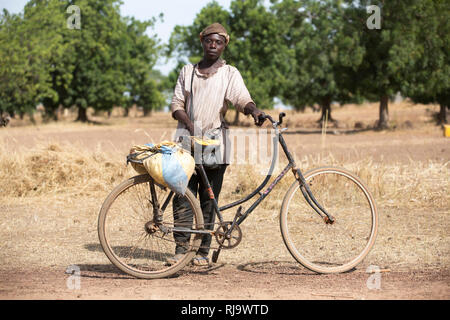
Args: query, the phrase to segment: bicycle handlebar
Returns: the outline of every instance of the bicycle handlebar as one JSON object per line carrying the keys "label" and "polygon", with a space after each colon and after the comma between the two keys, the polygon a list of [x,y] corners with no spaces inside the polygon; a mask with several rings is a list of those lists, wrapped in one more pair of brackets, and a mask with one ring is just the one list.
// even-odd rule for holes
{"label": "bicycle handlebar", "polygon": [[279,115],[279,120],[278,122],[273,119],[270,115],[267,115],[265,114],[260,117],[263,119],[267,119],[273,124],[276,126],[278,126],[282,124],[282,119],[287,115],[283,112],[282,111]]}

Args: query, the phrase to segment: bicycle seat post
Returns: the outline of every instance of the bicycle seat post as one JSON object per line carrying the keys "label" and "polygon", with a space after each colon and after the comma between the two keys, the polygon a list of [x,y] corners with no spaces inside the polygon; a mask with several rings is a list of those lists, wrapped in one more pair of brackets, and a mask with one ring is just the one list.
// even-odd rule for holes
{"label": "bicycle seat post", "polygon": [[161,223],[162,221],[162,216],[159,203],[158,201],[154,183],[153,182],[150,182],[150,191],[152,200],[153,208],[153,213],[154,219],[153,219],[155,223]]}

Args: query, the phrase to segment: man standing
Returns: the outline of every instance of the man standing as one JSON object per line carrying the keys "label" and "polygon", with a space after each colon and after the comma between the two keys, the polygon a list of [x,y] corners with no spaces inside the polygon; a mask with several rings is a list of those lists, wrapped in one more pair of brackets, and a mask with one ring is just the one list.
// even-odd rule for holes
{"label": "man standing", "polygon": [[[203,59],[196,65],[189,64],[184,66],[180,72],[171,103],[171,110],[173,118],[179,121],[175,138],[177,140],[184,135],[192,136],[216,128],[226,128],[225,117],[229,104],[233,105],[237,111],[253,117],[256,125],[261,126],[264,121],[262,117],[264,113],[257,109],[246,87],[239,71],[234,67],[226,64],[224,60],[220,58],[230,40],[229,36],[225,28],[220,23],[214,23],[203,30],[200,34],[200,39],[203,49]],[[191,177],[188,186],[195,195],[199,194],[200,202],[204,218],[205,228],[212,230],[214,226],[215,216],[215,209],[212,201],[198,174]],[[210,183],[215,197],[218,202],[224,175],[229,159],[225,156],[221,165],[213,169],[204,168]],[[186,251],[189,240],[189,234],[174,234],[176,245],[175,256],[167,261],[173,264],[182,258]],[[208,255],[211,242],[211,235],[205,235],[196,256],[192,262],[196,265],[209,265]],[[175,212],[174,217],[174,223],[192,221],[192,212],[189,217],[179,217]],[[177,207],[183,206],[183,199],[175,196],[174,203],[174,212]]]}

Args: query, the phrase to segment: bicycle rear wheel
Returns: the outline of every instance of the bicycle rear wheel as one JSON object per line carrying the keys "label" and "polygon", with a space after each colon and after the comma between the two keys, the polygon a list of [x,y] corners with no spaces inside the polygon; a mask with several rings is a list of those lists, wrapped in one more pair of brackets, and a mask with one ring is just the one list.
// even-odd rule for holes
{"label": "bicycle rear wheel", "polygon": [[344,169],[327,167],[328,168],[320,168],[307,172],[304,176],[314,196],[326,211],[335,218],[334,224],[326,224],[322,218],[316,213],[306,201],[300,189],[298,180],[293,183],[286,194],[281,208],[280,223],[283,240],[292,256],[301,264],[308,269],[320,273],[334,273],[345,272],[352,269],[364,259],[374,244],[377,232],[378,216],[374,199],[366,187],[356,176]]}
{"label": "bicycle rear wheel", "polygon": [[[174,211],[180,215],[192,212],[192,221],[177,221],[177,227],[184,227],[190,229],[203,229],[203,218],[198,201],[188,188],[184,196],[176,194],[154,182],[149,175],[140,175],[129,179],[117,186],[106,199],[100,211],[98,225],[99,240],[106,255],[113,264],[121,270],[135,277],[149,279],[167,277],[177,272],[191,261],[201,243],[201,234],[192,234],[188,243],[182,243],[188,250],[184,257],[175,264],[169,265],[166,260],[174,256],[176,244],[174,234],[168,230],[174,226]],[[160,207],[167,203],[160,228],[153,220],[153,205],[150,188],[152,182],[154,185]],[[185,200],[182,207],[178,206],[174,209],[173,202],[174,198]]]}

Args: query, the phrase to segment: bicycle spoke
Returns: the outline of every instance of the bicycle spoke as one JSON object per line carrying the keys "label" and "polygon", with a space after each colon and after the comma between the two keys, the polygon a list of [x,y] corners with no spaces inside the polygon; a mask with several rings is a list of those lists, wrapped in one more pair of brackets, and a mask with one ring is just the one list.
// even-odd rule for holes
{"label": "bicycle spoke", "polygon": [[[106,207],[102,209],[99,220],[99,235],[102,246],[111,262],[124,271],[134,276],[145,278],[157,278],[175,272],[189,261],[189,257],[196,253],[191,250],[182,263],[174,265],[168,263],[167,259],[175,255],[176,241],[177,236],[162,227],[173,228],[175,225],[174,220],[175,204],[174,199],[169,198],[170,191],[155,184],[156,195],[160,205],[164,203],[167,207],[162,217],[163,221],[153,222],[154,214],[149,184],[150,176],[138,176],[127,181],[117,188],[124,188],[115,194]],[[185,226],[188,230],[194,228],[197,220],[201,215],[201,209],[192,193],[187,193],[189,197],[179,195],[179,200],[183,200],[183,206],[180,212],[182,215],[177,224]],[[201,240],[201,234],[189,234],[187,242],[189,248],[199,247]],[[178,232],[178,235],[183,235],[183,232]]]}
{"label": "bicycle spoke", "polygon": [[350,268],[361,261],[373,244],[374,238],[373,230],[377,226],[372,222],[377,220],[373,200],[367,196],[368,193],[360,182],[345,170],[329,168],[331,169],[319,169],[304,177],[314,196],[324,209],[335,218],[334,224],[326,224],[309,205],[303,196],[299,187],[294,185],[290,188],[286,197],[281,217],[282,221],[282,233],[289,250],[294,257],[301,263],[312,270],[319,272],[341,272]]}
{"label": "bicycle spoke", "polygon": [[135,254],[137,247],[138,249],[138,244],[145,238],[146,234],[144,233],[142,233],[140,237],[137,241],[134,246],[132,246],[130,251],[128,252],[127,256],[124,257],[125,261],[130,261],[131,258],[135,258],[134,256],[134,252]]}

